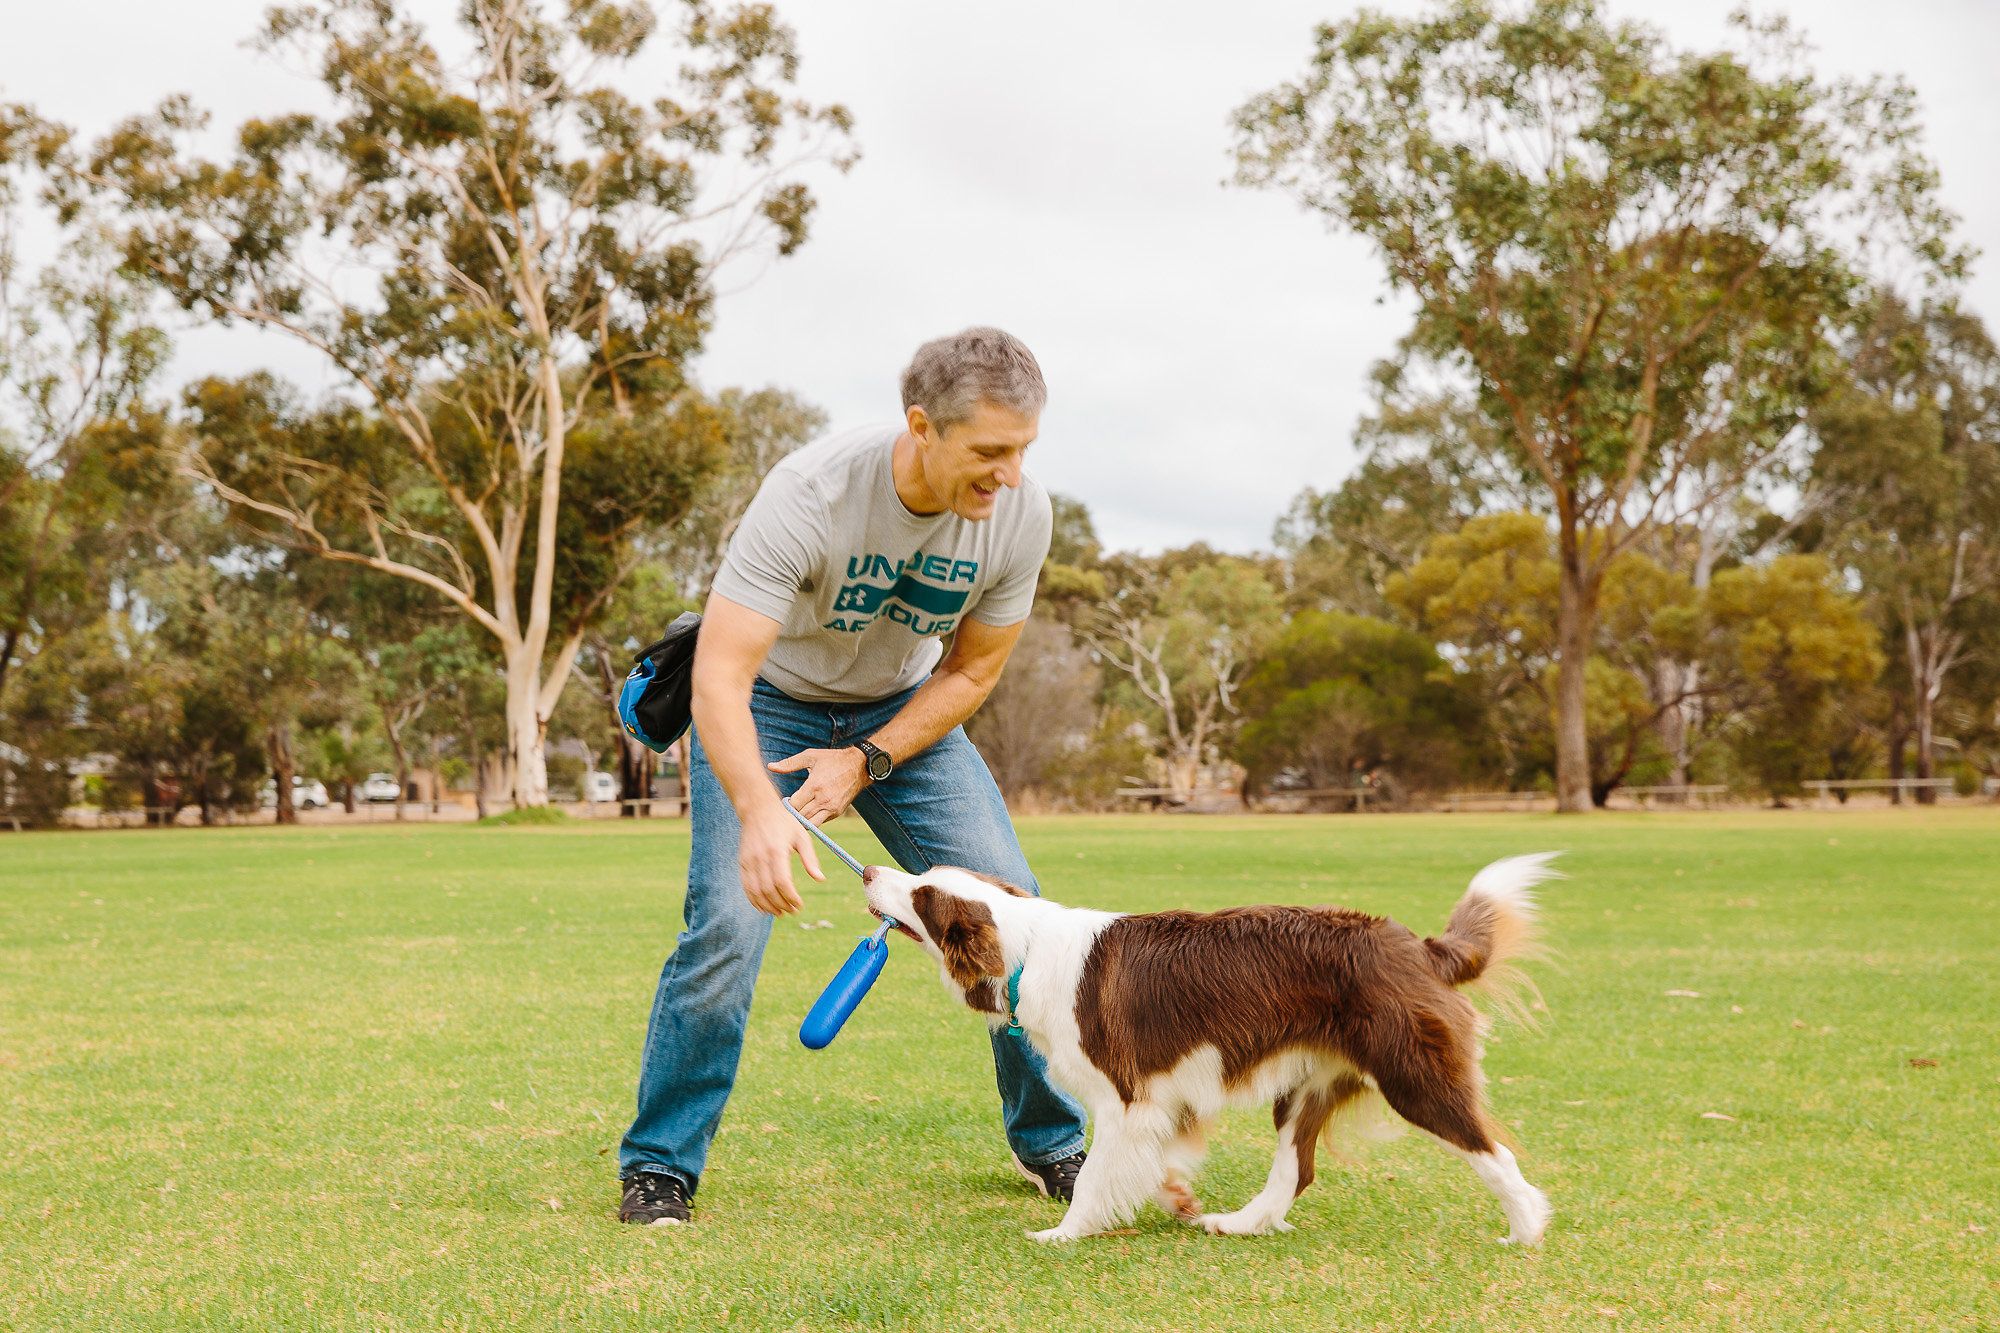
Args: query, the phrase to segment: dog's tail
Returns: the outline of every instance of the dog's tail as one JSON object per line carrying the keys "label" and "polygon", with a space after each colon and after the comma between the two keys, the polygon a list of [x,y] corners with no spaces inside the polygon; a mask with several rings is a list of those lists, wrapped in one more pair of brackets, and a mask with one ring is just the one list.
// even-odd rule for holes
{"label": "dog's tail", "polygon": [[1534,985],[1517,964],[1544,956],[1539,937],[1534,886],[1561,875],[1548,864],[1559,853],[1547,852],[1512,857],[1492,863],[1479,872],[1453,910],[1443,935],[1424,940],[1429,963],[1440,980],[1451,986],[1470,985],[1482,992],[1497,1009],[1527,1026],[1534,1026],[1530,1005],[1537,995]]}

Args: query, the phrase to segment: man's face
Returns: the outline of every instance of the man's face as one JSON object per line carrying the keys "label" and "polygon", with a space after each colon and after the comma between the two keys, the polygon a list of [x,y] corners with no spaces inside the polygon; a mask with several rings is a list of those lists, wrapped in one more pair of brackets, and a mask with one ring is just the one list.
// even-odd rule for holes
{"label": "man's face", "polygon": [[965,519],[977,521],[992,517],[1000,490],[1020,485],[1025,452],[1038,435],[1038,419],[980,399],[969,418],[939,430],[919,406],[909,409],[908,425],[919,446],[918,456],[926,487],[942,505]]}

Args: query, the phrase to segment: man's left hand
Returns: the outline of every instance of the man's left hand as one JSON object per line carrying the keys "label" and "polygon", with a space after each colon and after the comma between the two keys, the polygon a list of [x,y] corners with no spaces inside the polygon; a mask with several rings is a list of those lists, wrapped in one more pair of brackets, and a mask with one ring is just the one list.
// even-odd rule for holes
{"label": "man's left hand", "polygon": [[825,823],[845,809],[867,784],[866,760],[858,748],[846,747],[838,749],[809,749],[767,765],[773,773],[789,773],[807,770],[808,779],[790,799],[798,813],[816,825]]}

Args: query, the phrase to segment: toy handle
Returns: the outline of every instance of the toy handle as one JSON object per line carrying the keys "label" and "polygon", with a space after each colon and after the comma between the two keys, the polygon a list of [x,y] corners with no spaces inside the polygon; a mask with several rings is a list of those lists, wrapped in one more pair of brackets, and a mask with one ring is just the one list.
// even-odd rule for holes
{"label": "toy handle", "polygon": [[878,933],[861,941],[813,1006],[801,1024],[799,1039],[808,1049],[821,1050],[832,1041],[881,973],[887,957],[887,945],[883,933]]}

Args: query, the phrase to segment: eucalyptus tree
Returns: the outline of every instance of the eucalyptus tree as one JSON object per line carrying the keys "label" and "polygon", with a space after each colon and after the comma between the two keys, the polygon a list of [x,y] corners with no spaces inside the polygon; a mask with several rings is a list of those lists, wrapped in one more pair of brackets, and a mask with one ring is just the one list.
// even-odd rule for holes
{"label": "eucalyptus tree", "polygon": [[[723,459],[662,544],[658,559],[671,575],[682,597],[698,604],[704,599],[743,513],[771,468],[786,456],[823,431],[828,420],[821,410],[781,389],[767,388],[749,392],[727,388],[717,395],[715,404],[725,443]],[[642,642],[657,636],[647,632]]]}
{"label": "eucalyptus tree", "polygon": [[1273,540],[1286,562],[1288,602],[1295,607],[1379,617],[1390,613],[1386,590],[1389,578],[1409,570],[1431,538],[1488,511],[1528,508],[1531,502],[1497,450],[1494,429],[1464,385],[1422,379],[1397,360],[1379,363],[1372,376],[1373,408],[1357,425],[1354,442],[1361,464],[1334,490],[1304,489],[1276,524]]}
{"label": "eucalyptus tree", "polygon": [[[1851,374],[1815,415],[1816,449],[1809,483],[1819,518],[1806,535],[1856,575],[1885,631],[1916,748],[1916,774],[1925,780],[1936,776],[1937,719],[1941,700],[1978,651],[1979,630],[2000,608],[2000,351],[1977,316],[1947,303],[1914,310],[1887,295],[1875,304],[1851,350]],[[1892,766],[1900,770],[1902,736],[1891,736]]]}
{"label": "eucalyptus tree", "polygon": [[1913,95],[1898,84],[1815,78],[1802,42],[1781,23],[1740,20],[1742,51],[1677,51],[1654,28],[1611,20],[1600,0],[1446,0],[1409,19],[1369,11],[1320,27],[1307,71],[1237,111],[1239,179],[1292,192],[1304,206],[1373,243],[1393,289],[1415,299],[1407,355],[1464,376],[1506,455],[1556,520],[1560,579],[1556,638],[1557,787],[1562,810],[1589,808],[1586,672],[1606,572],[1617,556],[1746,482],[1784,449],[1832,366],[1831,335],[1852,310],[1864,273],[1890,272],[1911,285],[1949,276],[1962,266],[1929,162],[1920,153]]}
{"label": "eucalyptus tree", "polygon": [[[0,718],[9,717],[9,684],[70,637],[102,619],[119,566],[114,554],[144,528],[172,473],[159,465],[168,424],[144,397],[167,353],[167,340],[150,316],[145,291],[120,272],[117,255],[84,218],[58,223],[49,188],[68,168],[70,132],[20,105],[0,105]],[[49,253],[43,262],[23,249],[25,232],[46,230]]]}
{"label": "eucalyptus tree", "polygon": [[1718,572],[1704,600],[1713,675],[1731,697],[1730,741],[1741,768],[1760,783],[1778,805],[1825,766],[1831,746],[1847,743],[1840,733],[1839,700],[1866,690],[1882,669],[1882,655],[1861,599],[1842,587],[1838,573],[1820,556],[1787,554],[1763,565],[1742,566]]}
{"label": "eucalyptus tree", "polygon": [[1282,604],[1265,562],[1217,553],[1200,545],[1151,557],[1119,556],[1086,570],[1054,565],[1044,572],[1045,597],[1060,605],[1077,636],[1114,678],[1135,693],[1155,725],[1169,790],[1182,801],[1194,794],[1203,764],[1225,743],[1240,719],[1236,693],[1282,625]]}
{"label": "eucalyptus tree", "polygon": [[[180,97],[116,128],[82,162],[78,179],[123,221],[126,259],[193,313],[270,330],[310,347],[385,428],[384,435],[251,439],[247,449],[193,452],[187,466],[264,535],[331,560],[364,566],[426,586],[489,636],[505,670],[508,776],[516,803],[546,802],[543,731],[591,619],[637,558],[632,532],[669,523],[689,502],[690,434],[719,447],[683,371],[711,323],[718,270],[738,256],[793,253],[806,239],[814,201],[801,173],[852,162],[847,111],[793,96],[799,60],[793,35],[768,6],[677,0],[667,26],[644,0],[464,0],[450,56],[391,0],[322,0],[270,10],[258,43],[311,64],[335,110],[245,122],[229,156],[210,161],[189,144],[205,117]],[[567,543],[595,522],[614,537],[587,551]],[[643,79],[653,91],[643,100],[622,89]]]}

